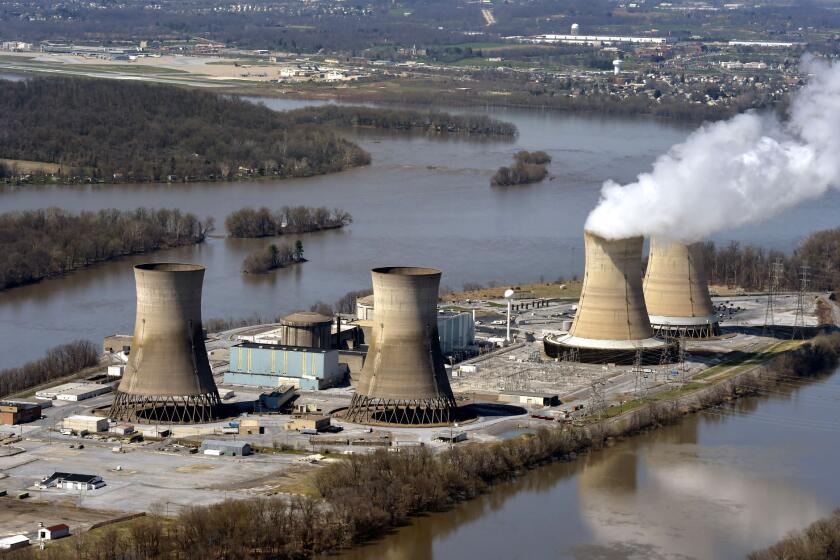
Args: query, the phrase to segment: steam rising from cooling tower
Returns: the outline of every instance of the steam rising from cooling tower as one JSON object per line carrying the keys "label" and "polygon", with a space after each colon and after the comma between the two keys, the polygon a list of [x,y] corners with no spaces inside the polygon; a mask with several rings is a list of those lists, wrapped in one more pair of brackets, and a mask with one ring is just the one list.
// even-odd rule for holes
{"label": "steam rising from cooling tower", "polygon": [[803,68],[812,74],[807,85],[796,94],[792,102],[789,121],[782,122],[776,118],[755,113],[742,114],[726,121],[703,126],[659,158],[650,172],[639,175],[637,181],[624,186],[608,180],[603,187],[599,204],[588,217],[586,229],[611,240],[642,235],[650,235],[689,242],[702,240],[714,232],[764,220],[807,199],[815,198],[840,184],[840,63],[829,64],[807,57],[803,62]]}
{"label": "steam rising from cooling tower", "polygon": [[136,320],[129,361],[117,390],[110,414],[114,418],[130,421],[156,420],[168,422],[199,422],[211,420],[218,414],[220,399],[212,375],[204,342],[201,315],[201,302],[204,267],[190,264],[164,263],[140,264],[134,268],[137,294]]}
{"label": "steam rising from cooling tower", "polygon": [[352,421],[415,424],[445,423],[450,421],[456,406],[446,373],[439,342],[437,322],[437,301],[441,272],[435,269],[408,267],[389,267],[372,270],[374,310],[371,344],[357,386],[357,391],[347,412],[347,418]]}
{"label": "steam rising from cooling tower", "polygon": [[701,244],[688,245],[678,242],[673,242],[658,238],[651,238],[649,259],[644,282],[644,296],[651,324],[657,334],[676,336],[707,337],[719,333],[718,321],[709,292]]}
{"label": "steam rising from cooling tower", "polygon": [[576,316],[568,334],[560,337],[546,337],[544,341],[546,354],[553,357],[564,356],[582,361],[601,363],[631,363],[638,358],[645,362],[659,362],[668,348],[667,344],[655,338],[648,316],[643,295],[641,266],[643,238],[639,237],[615,240],[609,240],[589,232],[585,232],[586,265],[581,296]]}

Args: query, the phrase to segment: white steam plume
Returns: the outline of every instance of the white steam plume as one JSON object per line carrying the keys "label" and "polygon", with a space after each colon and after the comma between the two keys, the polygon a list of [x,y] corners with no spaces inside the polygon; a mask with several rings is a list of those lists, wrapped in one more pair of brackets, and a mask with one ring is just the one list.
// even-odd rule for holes
{"label": "white steam plume", "polygon": [[604,182],[599,203],[586,220],[586,229],[609,239],[614,239],[640,235],[653,235],[690,242],[700,240],[718,231],[764,220],[807,199],[818,197],[840,184],[840,63],[830,64],[810,58],[803,60],[803,68],[811,74],[809,82],[793,98],[789,121],[783,123],[773,116],[761,116],[755,113],[741,114],[729,120],[703,126],[657,159],[651,172],[640,174],[635,182],[622,186],[612,181]]}

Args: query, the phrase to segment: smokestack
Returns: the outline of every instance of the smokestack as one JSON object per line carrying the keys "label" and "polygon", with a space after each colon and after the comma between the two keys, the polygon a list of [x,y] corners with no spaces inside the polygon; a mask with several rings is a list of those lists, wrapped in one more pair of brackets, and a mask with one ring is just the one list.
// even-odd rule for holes
{"label": "smokestack", "polygon": [[151,263],[134,266],[137,295],[136,319],[130,357],[123,376],[116,392],[110,416],[121,420],[141,422],[145,420],[179,423],[205,422],[217,417],[221,403],[210,367],[204,340],[201,316],[201,302],[204,267],[198,265],[173,263]]}
{"label": "smokestack", "polygon": [[388,267],[373,269],[372,277],[374,304],[372,334],[369,349],[354,396],[347,412],[347,419],[356,422],[377,422],[407,424],[430,424],[447,423],[453,420],[456,404],[448,381],[440,348],[437,324],[437,304],[441,271],[429,268],[403,267]]}
{"label": "smokestack", "polygon": [[648,265],[644,281],[644,295],[651,325],[656,333],[671,336],[708,337],[719,333],[719,326],[708,289],[702,246],[698,243],[688,245],[655,237],[651,239]]}
{"label": "smokestack", "polygon": [[544,338],[545,352],[552,357],[561,357],[565,355],[585,362],[604,363],[633,363],[639,351],[644,362],[659,361],[669,345],[653,337],[654,333],[649,321],[643,295],[641,264],[643,237],[609,240],[587,231],[585,235],[585,275],[578,309],[569,333],[558,337],[548,337]]}

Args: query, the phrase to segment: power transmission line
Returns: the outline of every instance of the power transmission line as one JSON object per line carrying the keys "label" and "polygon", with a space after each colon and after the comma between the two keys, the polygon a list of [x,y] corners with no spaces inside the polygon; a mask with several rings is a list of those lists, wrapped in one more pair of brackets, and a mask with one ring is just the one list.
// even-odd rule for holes
{"label": "power transmission line", "polygon": [[762,335],[766,335],[775,336],[775,299],[780,287],[781,279],[783,275],[784,267],[781,259],[778,258],[771,264],[768,285],[767,306],[766,306],[764,326],[762,331]]}
{"label": "power transmission line", "polygon": [[805,339],[805,298],[809,283],[809,276],[810,266],[803,264],[800,268],[800,282],[799,291],[797,295],[797,306],[791,338],[794,339],[798,338]]}

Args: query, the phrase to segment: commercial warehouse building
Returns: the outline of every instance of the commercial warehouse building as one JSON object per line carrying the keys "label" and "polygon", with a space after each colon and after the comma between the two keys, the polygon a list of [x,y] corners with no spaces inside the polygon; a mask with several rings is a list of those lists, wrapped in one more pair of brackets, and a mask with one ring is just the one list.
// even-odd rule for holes
{"label": "commercial warehouse building", "polygon": [[72,430],[77,433],[86,432],[100,432],[107,431],[109,427],[108,419],[95,416],[83,415],[74,415],[66,418],[63,422],[63,428]]}
{"label": "commercial warehouse building", "polygon": [[232,456],[247,456],[252,454],[252,450],[250,444],[243,442],[219,440],[204,440],[200,449],[203,454],[219,456],[223,455]]}
{"label": "commercial warehouse building", "polygon": [[34,421],[41,418],[42,409],[40,405],[36,403],[31,403],[11,401],[0,401],[0,425],[15,425]]}
{"label": "commercial warehouse building", "polygon": [[54,472],[51,476],[45,478],[35,486],[41,489],[58,488],[69,490],[94,490],[102,487],[106,485],[102,478],[97,475],[58,472]]}
{"label": "commercial warehouse building", "polygon": [[41,390],[35,393],[36,398],[46,400],[58,400],[75,402],[84,400],[112,391],[111,386],[87,382],[75,382],[62,384],[48,389]]}
{"label": "commercial warehouse building", "polygon": [[16,536],[11,536],[0,539],[0,550],[13,550],[23,548],[29,546],[30,540],[26,536],[22,535],[14,535]]}
{"label": "commercial warehouse building", "polygon": [[291,385],[302,390],[313,390],[324,389],[338,384],[343,376],[343,368],[339,366],[338,351],[334,349],[308,348],[246,342],[242,342],[231,347],[229,372],[224,375],[224,382],[228,384],[268,387],[278,387],[282,385]]}

